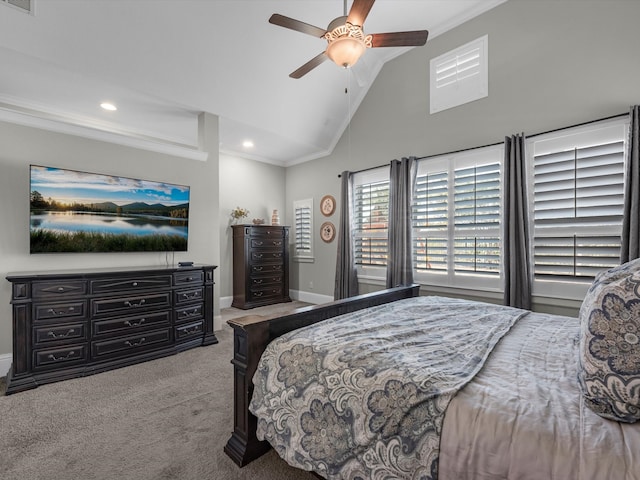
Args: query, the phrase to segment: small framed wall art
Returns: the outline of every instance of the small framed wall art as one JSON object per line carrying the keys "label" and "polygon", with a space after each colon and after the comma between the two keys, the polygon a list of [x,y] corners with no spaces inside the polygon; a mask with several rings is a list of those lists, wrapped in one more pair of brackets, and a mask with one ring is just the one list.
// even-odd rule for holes
{"label": "small framed wall art", "polygon": [[336,233],[336,229],[333,223],[329,222],[324,222],[321,226],[320,230],[320,234],[321,238],[324,242],[329,243],[333,241],[335,237]]}
{"label": "small framed wall art", "polygon": [[330,216],[334,213],[336,206],[336,202],[334,197],[330,195],[326,195],[321,198],[320,207],[321,213],[325,216]]}

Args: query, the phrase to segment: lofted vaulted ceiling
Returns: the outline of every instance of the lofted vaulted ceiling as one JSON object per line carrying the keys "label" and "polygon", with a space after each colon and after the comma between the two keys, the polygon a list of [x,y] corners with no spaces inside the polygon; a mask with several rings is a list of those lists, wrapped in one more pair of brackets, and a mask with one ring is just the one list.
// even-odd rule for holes
{"label": "lofted vaulted ceiling", "polygon": [[[345,70],[327,61],[299,80],[291,79],[288,74],[325,49],[326,41],[269,24],[268,19],[275,12],[324,28],[343,12],[343,0],[32,0],[31,15],[0,2],[0,111],[13,112],[112,133],[197,149],[197,115],[204,111],[220,116],[220,152],[286,166],[329,155],[384,63],[409,49],[405,48],[369,49],[352,69]],[[427,29],[430,39],[507,0],[377,0],[365,22],[366,34]],[[102,110],[98,104],[108,99],[119,107],[114,113]],[[253,148],[242,147],[244,140],[253,140]]]}

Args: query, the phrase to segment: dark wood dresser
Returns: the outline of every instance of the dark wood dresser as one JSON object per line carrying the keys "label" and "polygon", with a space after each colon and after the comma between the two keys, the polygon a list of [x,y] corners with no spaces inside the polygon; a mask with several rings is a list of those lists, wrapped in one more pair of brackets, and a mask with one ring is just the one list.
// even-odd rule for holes
{"label": "dark wood dresser", "polygon": [[260,306],[291,301],[289,294],[289,257],[288,252],[289,226],[241,225],[233,225],[233,299],[232,306],[241,309],[248,309]]}
{"label": "dark wood dresser", "polygon": [[45,272],[11,273],[6,277],[12,284],[13,334],[13,364],[7,376],[7,394],[37,387],[38,385],[100,372],[173,354],[186,349],[218,342],[213,330],[213,295],[215,266],[195,265],[190,267],[169,268],[165,267],[145,267]]}

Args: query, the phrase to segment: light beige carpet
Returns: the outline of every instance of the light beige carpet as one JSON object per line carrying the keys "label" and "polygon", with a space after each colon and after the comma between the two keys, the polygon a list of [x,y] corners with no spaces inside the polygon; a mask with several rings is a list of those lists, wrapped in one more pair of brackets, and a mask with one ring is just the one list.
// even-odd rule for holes
{"label": "light beige carpet", "polygon": [[[217,334],[220,344],[197,348],[164,358],[87,377],[49,384],[24,392],[0,397],[0,478],[4,480],[92,480],[118,479],[127,480],[207,479],[226,480],[298,480],[315,479],[311,474],[291,468],[272,451],[242,469],[238,468],[222,451],[233,429],[232,388],[232,330],[226,325]],[[223,319],[248,314],[266,314],[285,311],[305,305],[298,301],[250,310],[223,309]]]}

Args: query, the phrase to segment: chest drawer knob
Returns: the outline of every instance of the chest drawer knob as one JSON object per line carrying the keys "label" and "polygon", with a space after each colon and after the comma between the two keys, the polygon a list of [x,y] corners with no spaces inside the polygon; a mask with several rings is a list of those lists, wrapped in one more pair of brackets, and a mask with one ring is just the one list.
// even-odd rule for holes
{"label": "chest drawer knob", "polygon": [[69,351],[67,355],[65,356],[56,357],[53,353],[48,355],[48,359],[49,359],[55,362],[68,360],[68,359],[72,358],[75,352],[72,350],[73,351]]}
{"label": "chest drawer knob", "polygon": [[142,337],[138,342],[134,342],[126,341],[124,343],[125,346],[130,347],[135,347],[139,346],[145,342],[146,341],[145,337]]}
{"label": "chest drawer knob", "polygon": [[62,334],[57,334],[53,331],[50,331],[46,334],[49,336],[54,339],[58,339],[65,338],[74,333],[76,331],[73,329],[69,329],[66,333]]}
{"label": "chest drawer knob", "polygon": [[125,301],[124,304],[125,306],[134,308],[143,306],[145,303],[145,299],[141,299],[138,303],[133,303],[129,301]]}
{"label": "chest drawer knob", "polygon": [[134,287],[138,286],[138,282],[133,282],[132,285]]}
{"label": "chest drawer knob", "polygon": [[65,288],[64,290],[64,287],[61,286],[57,288],[58,292],[64,292]]}
{"label": "chest drawer knob", "polygon": [[144,318],[143,318],[136,322],[134,321],[127,320],[123,322],[125,326],[132,327],[139,326],[145,323],[146,319]]}

